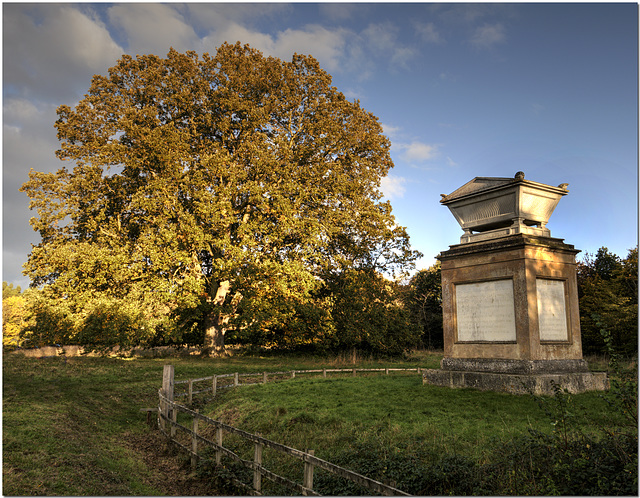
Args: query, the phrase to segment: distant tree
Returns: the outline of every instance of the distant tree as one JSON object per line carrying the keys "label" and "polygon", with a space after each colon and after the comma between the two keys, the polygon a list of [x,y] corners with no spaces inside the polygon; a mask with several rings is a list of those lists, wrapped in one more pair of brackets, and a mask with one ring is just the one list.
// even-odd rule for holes
{"label": "distant tree", "polygon": [[8,347],[16,347],[21,345],[21,336],[25,320],[25,298],[21,295],[12,295],[2,300],[2,318],[3,340],[3,346]]}
{"label": "distant tree", "polygon": [[25,297],[19,285],[14,288],[13,284],[3,281],[2,300],[2,313],[3,347],[18,347],[21,343],[21,335],[25,322]]}
{"label": "distant tree", "polygon": [[441,277],[441,266],[438,262],[427,269],[421,270],[414,275],[405,289],[404,298],[406,303],[412,314],[414,321],[418,323],[423,332],[422,337],[422,343],[429,349],[442,348],[444,343],[443,334],[442,296]]}
{"label": "distant tree", "polygon": [[14,288],[12,283],[8,283],[5,281],[3,281],[2,294],[3,299],[4,299],[8,297],[16,296],[20,295],[22,291],[20,286],[19,285]]}
{"label": "distant tree", "polygon": [[335,327],[335,333],[330,343],[333,350],[354,350],[395,355],[418,346],[420,339],[420,330],[412,320],[410,313],[401,299],[401,290],[398,284],[387,279],[372,269],[348,270],[330,282],[329,287],[333,301],[332,316]]}
{"label": "distant tree", "polygon": [[616,255],[612,253],[605,247],[598,248],[598,250],[591,264],[593,271],[600,279],[608,281],[614,279],[622,266],[620,258]]}
{"label": "distant tree", "polygon": [[625,259],[621,259],[603,246],[597,252],[595,256],[587,253],[582,261],[578,262],[578,287],[581,329],[584,353],[601,353],[606,350],[601,330],[606,329],[611,335],[612,344],[617,351],[628,356],[638,353],[638,248],[631,249]]}
{"label": "distant tree", "polygon": [[27,347],[40,347],[59,344],[69,344],[79,326],[82,321],[82,317],[73,314],[71,307],[73,301],[66,299],[53,299],[47,290],[31,289],[25,295],[23,327],[20,335],[22,344]]}
{"label": "distant tree", "polygon": [[251,333],[270,321],[288,320],[310,303],[313,281],[361,268],[400,274],[410,269],[419,253],[411,250],[406,230],[396,224],[389,202],[381,202],[380,181],[391,168],[390,144],[376,118],[331,86],[331,78],[311,56],[294,55],[291,63],[268,57],[246,46],[223,44],[214,56],[171,50],[165,59],[152,55],[122,57],[106,76],[95,75],[87,94],[73,109],[63,104],[57,111],[58,158],[75,163],[72,169],[63,168],[54,173],[32,172],[23,187],[38,215],[30,221],[42,239],[29,256],[25,271],[34,286],[44,286],[49,310],[59,311],[46,317],[73,321],[74,335],[86,343],[126,345],[199,332],[203,346],[212,352],[224,349],[224,335],[229,329]]}

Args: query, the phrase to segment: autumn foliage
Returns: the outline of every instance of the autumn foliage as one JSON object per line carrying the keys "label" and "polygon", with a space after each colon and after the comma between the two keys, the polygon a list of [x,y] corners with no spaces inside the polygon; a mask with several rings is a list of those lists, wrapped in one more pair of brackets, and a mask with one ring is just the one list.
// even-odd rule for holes
{"label": "autumn foliage", "polygon": [[[67,329],[67,336],[58,338],[98,346],[197,342],[212,352],[224,350],[225,334],[264,341],[277,336],[288,343],[341,343],[342,327],[336,320],[336,283],[362,271],[360,278],[383,274],[400,279],[420,254],[411,249],[406,229],[396,224],[389,202],[383,202],[379,183],[393,165],[389,154],[390,144],[376,118],[340,93],[313,57],[295,54],[290,62],[263,55],[247,46],[224,44],[215,55],[171,52],[164,58],[153,55],[123,56],[106,75],[95,75],[88,92],[75,107],[59,106],[56,126],[60,147],[56,156],[70,165],[50,174],[33,170],[23,188],[37,214],[30,222],[42,239],[32,250],[25,268],[33,286],[43,288],[32,309],[31,331],[38,336],[45,329]],[[367,303],[362,308],[397,312],[391,307]]]}

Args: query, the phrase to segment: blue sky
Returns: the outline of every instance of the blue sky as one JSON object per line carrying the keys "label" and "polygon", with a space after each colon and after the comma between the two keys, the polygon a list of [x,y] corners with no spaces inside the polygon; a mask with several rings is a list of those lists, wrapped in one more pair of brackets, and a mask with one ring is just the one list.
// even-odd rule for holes
{"label": "blue sky", "polygon": [[476,176],[510,177],[523,170],[527,179],[552,185],[569,182],[569,195],[562,198],[548,224],[552,235],[590,254],[603,245],[623,258],[637,243],[638,187],[638,4],[629,3],[510,4],[340,3],[181,4],[135,3],[29,4],[3,3],[3,280],[27,286],[20,269],[38,236],[29,226],[28,197],[17,191],[31,169],[53,171],[63,165],[53,156],[58,144],[53,126],[58,105],[74,105],[88,89],[92,74],[104,74],[123,53],[166,55],[170,48],[213,53],[223,41],[247,43],[267,54],[290,60],[293,52],[312,54],[333,77],[334,86],[378,117],[391,141],[395,167],[383,182],[383,191],[392,204],[398,223],[407,227],[414,248],[425,254],[418,267],[432,266],[438,253],[459,242],[462,231],[448,209],[439,203],[441,193],[448,194]]}

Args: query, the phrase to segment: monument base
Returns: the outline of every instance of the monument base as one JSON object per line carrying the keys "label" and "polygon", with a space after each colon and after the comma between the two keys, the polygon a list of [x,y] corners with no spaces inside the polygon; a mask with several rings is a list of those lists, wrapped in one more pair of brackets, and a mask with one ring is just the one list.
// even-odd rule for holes
{"label": "monument base", "polygon": [[590,391],[601,391],[608,390],[609,386],[608,375],[604,372],[568,372],[546,373],[508,373],[462,370],[429,369],[423,371],[423,384],[428,384],[453,388],[471,388],[481,390],[504,392],[516,394],[554,395],[553,384],[559,385],[570,393],[575,394]]}
{"label": "monument base", "polygon": [[583,359],[539,360],[525,360],[490,358],[458,358],[444,357],[441,362],[441,368],[445,370],[513,374],[547,374],[570,373],[588,373],[589,371],[587,362]]}

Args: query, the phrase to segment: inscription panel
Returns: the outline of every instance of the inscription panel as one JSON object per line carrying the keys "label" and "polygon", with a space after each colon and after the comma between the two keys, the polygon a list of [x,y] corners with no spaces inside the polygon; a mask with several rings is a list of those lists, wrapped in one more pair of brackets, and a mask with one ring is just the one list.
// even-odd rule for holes
{"label": "inscription panel", "polygon": [[464,284],[455,285],[456,303],[457,333],[457,340],[461,342],[516,342],[516,334],[513,282],[512,278],[510,279]]}
{"label": "inscription panel", "polygon": [[569,339],[568,332],[565,299],[565,286],[564,281],[544,279],[536,279],[538,319],[540,338],[541,341],[566,341]]}

